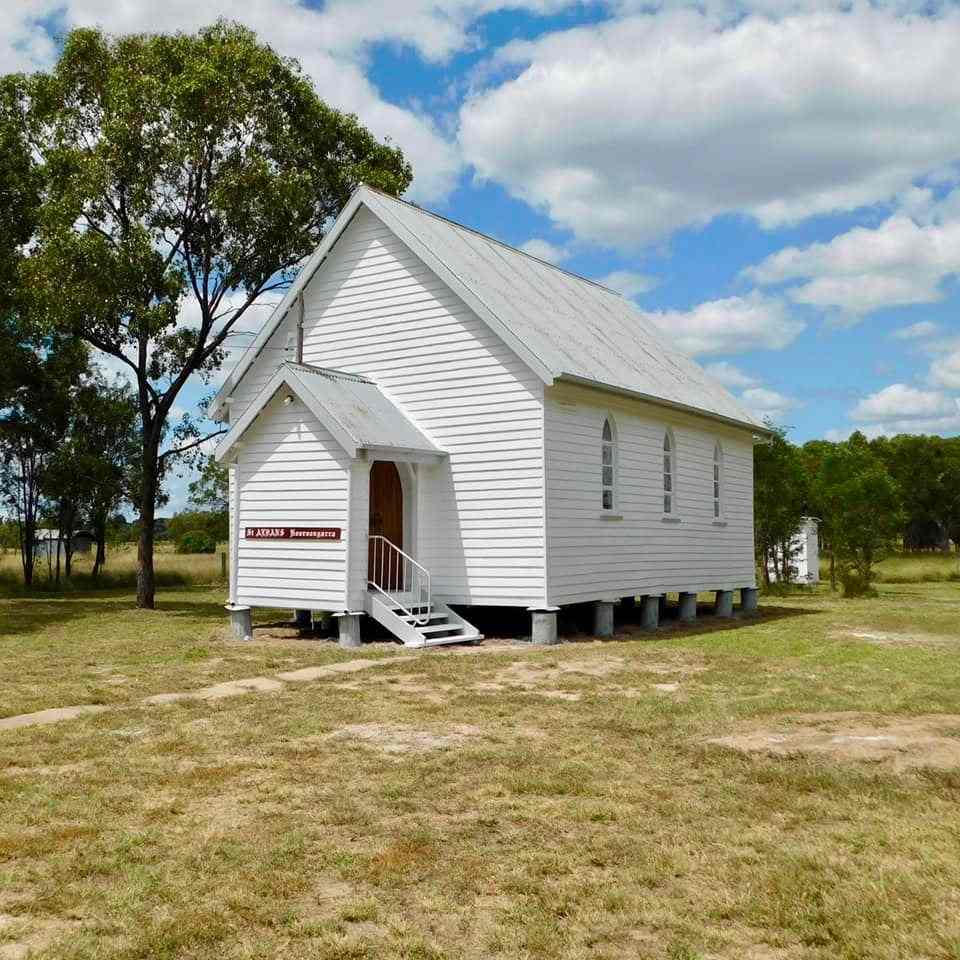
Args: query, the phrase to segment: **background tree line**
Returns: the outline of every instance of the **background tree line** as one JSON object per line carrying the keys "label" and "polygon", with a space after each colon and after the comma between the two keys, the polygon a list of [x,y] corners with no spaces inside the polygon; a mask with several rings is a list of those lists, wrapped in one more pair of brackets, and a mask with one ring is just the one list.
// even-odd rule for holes
{"label": "background tree line", "polygon": [[755,446],[755,532],[757,557],[765,583],[770,583],[772,569],[780,581],[791,581],[791,541],[805,515],[819,519],[820,542],[828,557],[831,586],[840,584],[848,597],[870,593],[876,563],[894,549],[950,551],[952,543],[960,550],[960,439],[907,434],[870,440],[857,431],[847,441],[812,440],[798,447],[787,440],[784,431],[779,431],[768,441]]}

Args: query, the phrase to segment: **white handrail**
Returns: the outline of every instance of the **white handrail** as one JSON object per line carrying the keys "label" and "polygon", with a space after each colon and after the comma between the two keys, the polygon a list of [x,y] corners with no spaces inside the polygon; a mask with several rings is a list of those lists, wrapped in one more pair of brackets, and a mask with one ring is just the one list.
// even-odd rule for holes
{"label": "white handrail", "polygon": [[[431,576],[427,569],[382,535],[370,535],[368,586],[380,593],[412,619],[414,625],[421,626],[428,623],[431,615]],[[404,596],[409,596],[409,604],[403,600]]]}

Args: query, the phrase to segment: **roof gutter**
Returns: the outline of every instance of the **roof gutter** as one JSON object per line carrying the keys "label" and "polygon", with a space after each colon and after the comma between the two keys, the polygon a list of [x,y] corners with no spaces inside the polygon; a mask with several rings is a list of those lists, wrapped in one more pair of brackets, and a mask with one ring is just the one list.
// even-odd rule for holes
{"label": "roof gutter", "polygon": [[741,429],[745,429],[763,437],[773,436],[775,431],[763,425],[750,421],[741,420],[678,402],[667,400],[663,398],[567,373],[563,373],[556,377],[557,381],[589,387],[601,391],[644,401],[651,404],[718,421]]}

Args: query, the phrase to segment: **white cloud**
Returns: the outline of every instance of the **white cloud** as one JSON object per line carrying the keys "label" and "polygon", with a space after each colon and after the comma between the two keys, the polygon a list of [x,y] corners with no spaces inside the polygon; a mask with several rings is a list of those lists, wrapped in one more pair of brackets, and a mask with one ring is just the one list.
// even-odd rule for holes
{"label": "white cloud", "polygon": [[755,292],[747,295],[706,302],[688,311],[647,312],[647,316],[661,328],[680,349],[692,355],[710,355],[742,353],[754,349],[782,349],[791,343],[804,328],[804,323],[791,316],[784,302]]}
{"label": "white cloud", "polygon": [[960,343],[954,342],[951,347],[945,347],[943,353],[932,361],[930,369],[930,380],[935,385],[947,388],[960,390]]}
{"label": "white cloud", "polygon": [[818,213],[853,209],[893,197],[927,172],[940,169],[957,159],[960,89],[955,82],[955,64],[960,61],[960,11],[952,8],[940,17],[899,17],[890,9],[855,3],[850,10],[820,9],[778,19],[753,14],[733,22],[695,10],[672,10],[611,20],[510,44],[498,52],[482,77],[507,77],[483,85],[462,105],[459,138],[465,157],[481,178],[493,178],[585,240],[629,248],[727,213],[746,213],[766,228],[793,223]]}
{"label": "white cloud", "polygon": [[[429,0],[335,0],[320,11],[300,0],[251,0],[239,7],[231,0],[211,0],[203,5],[190,0],[168,0],[160,5],[146,0],[29,0],[22,4],[3,4],[0,13],[0,71],[49,67],[56,54],[55,44],[42,19],[57,17],[57,31],[78,26],[98,26],[110,32],[195,30],[220,18],[240,19],[281,54],[298,58],[321,96],[332,105],[353,112],[378,136],[391,138],[412,162],[416,179],[407,196],[419,200],[441,200],[453,187],[461,168],[458,150],[428,115],[386,101],[365,76],[366,50],[371,43],[390,42],[412,46],[429,59],[440,59],[477,42],[467,29],[477,16],[504,4],[499,0],[466,0],[440,5]],[[555,8],[561,0],[515,0],[510,4],[544,12]]]}
{"label": "white cloud", "polygon": [[706,365],[704,369],[706,373],[728,388],[745,388],[759,385],[759,381],[754,377],[746,373],[733,364],[727,361],[719,361]]}
{"label": "white cloud", "polygon": [[927,420],[960,415],[960,403],[941,392],[918,389],[902,383],[894,383],[860,400],[851,412],[851,418],[860,421],[874,421],[920,419]]}
{"label": "white cloud", "polygon": [[790,411],[802,405],[798,400],[768,388],[756,386],[744,389],[740,395],[740,399],[754,415],[761,420],[769,419],[776,423],[782,423],[784,416]]}
{"label": "white cloud", "polygon": [[569,255],[567,250],[541,238],[532,238],[520,245],[519,249],[532,256],[545,261],[556,264],[563,262]]}
{"label": "white cloud", "polygon": [[642,273],[628,270],[616,270],[598,279],[598,283],[620,293],[627,298],[634,298],[655,288],[658,284],[658,279]]}
{"label": "white cloud", "polygon": [[824,308],[838,308],[852,323],[865,314],[880,308],[939,301],[944,297],[942,280],[960,271],[960,219],[923,225],[899,212],[875,228],[857,227],[824,243],[782,249],[743,273],[760,284],[770,285],[799,280],[805,281],[787,291],[792,300]]}
{"label": "white cloud", "polygon": [[927,338],[936,335],[940,330],[939,325],[932,321],[920,321],[896,330],[890,335],[894,339],[908,341]]}

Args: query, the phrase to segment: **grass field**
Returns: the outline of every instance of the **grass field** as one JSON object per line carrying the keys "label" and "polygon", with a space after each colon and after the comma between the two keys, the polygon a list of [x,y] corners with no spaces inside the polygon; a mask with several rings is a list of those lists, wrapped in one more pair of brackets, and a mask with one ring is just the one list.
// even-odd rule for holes
{"label": "grass field", "polygon": [[[539,649],[502,643],[461,651],[411,651],[380,643],[356,651],[261,630],[255,643],[226,640],[221,588],[164,590],[157,612],[132,610],[128,591],[0,599],[0,717],[80,703],[109,709],[61,723],[0,731],[0,958],[171,958],[632,958],[762,960],[960,958],[960,587],[945,583],[882,585],[876,601],[843,601],[820,591],[766,600],[759,620],[668,627],[649,640],[624,623],[613,641]],[[317,672],[310,682],[272,681],[264,692],[145,705],[146,696],[358,660],[363,672]]]}
{"label": "grass field", "polygon": [[[177,587],[215,584],[223,581],[220,554],[226,550],[226,544],[220,544],[217,554],[176,554],[171,543],[161,542],[155,548],[155,569],[158,586]],[[104,589],[135,586],[137,549],[135,544],[124,544],[117,546],[108,546],[107,563],[97,584],[92,579],[93,554],[77,555],[73,558],[73,575],[70,583],[61,585],[69,590]],[[9,592],[17,590],[22,584],[22,568],[18,551],[0,549],[0,588]],[[48,561],[38,561],[35,574],[35,587],[41,591],[51,587],[52,573]]]}
{"label": "grass field", "polygon": [[[898,554],[882,561],[877,568],[879,582],[896,583],[910,583],[960,581],[960,555],[953,553],[948,554],[928,552]],[[825,566],[822,574],[827,575],[828,571]]]}

